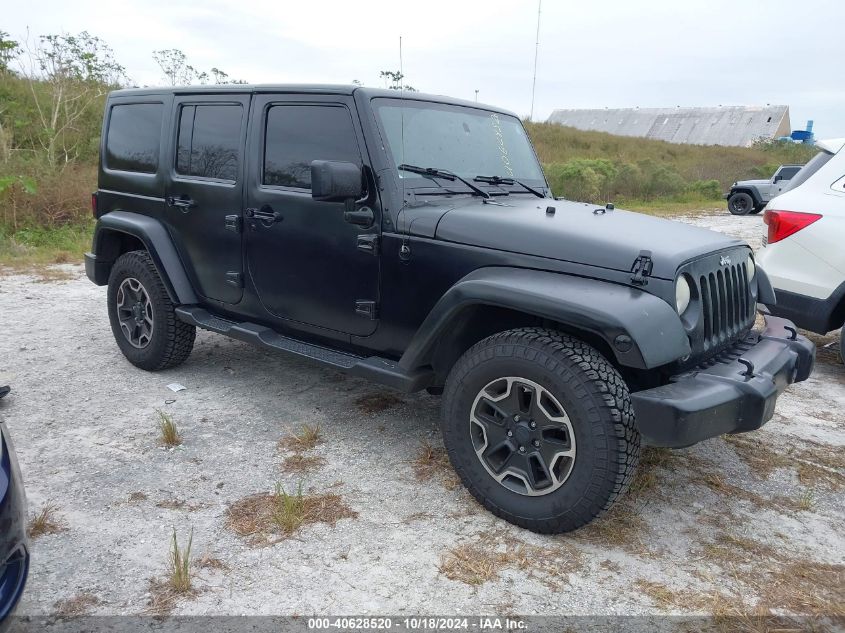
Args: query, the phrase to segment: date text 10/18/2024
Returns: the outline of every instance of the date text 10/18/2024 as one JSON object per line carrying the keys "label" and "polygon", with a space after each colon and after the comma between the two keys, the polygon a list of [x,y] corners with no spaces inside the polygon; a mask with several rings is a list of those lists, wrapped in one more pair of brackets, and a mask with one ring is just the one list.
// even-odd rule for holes
{"label": "date text 10/18/2024", "polygon": [[487,631],[517,631],[527,629],[526,623],[518,618],[504,618],[489,616],[479,617],[405,617],[401,618],[379,617],[328,617],[308,618],[307,623],[308,630],[351,630],[384,631],[470,630]]}

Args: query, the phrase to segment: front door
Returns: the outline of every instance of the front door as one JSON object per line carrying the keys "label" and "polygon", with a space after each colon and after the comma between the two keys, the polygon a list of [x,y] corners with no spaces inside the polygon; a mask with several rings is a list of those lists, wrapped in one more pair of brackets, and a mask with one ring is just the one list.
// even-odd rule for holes
{"label": "front door", "polygon": [[368,227],[355,226],[344,219],[345,203],[314,201],[311,195],[310,163],[314,160],[331,160],[366,165],[363,139],[351,97],[310,95],[257,95],[253,104],[248,145],[250,158],[245,225],[247,268],[262,303],[267,310],[293,327],[302,324],[347,334],[366,336],[375,331],[379,282],[379,259],[372,240],[378,236],[379,216],[373,185],[368,184],[370,198],[365,203],[374,212],[374,223]]}
{"label": "front door", "polygon": [[194,95],[178,97],[174,104],[175,147],[166,194],[166,221],[195,288],[202,297],[230,304],[240,302],[243,292],[243,269],[242,236],[239,224],[243,207],[243,157],[250,95],[212,95]]}

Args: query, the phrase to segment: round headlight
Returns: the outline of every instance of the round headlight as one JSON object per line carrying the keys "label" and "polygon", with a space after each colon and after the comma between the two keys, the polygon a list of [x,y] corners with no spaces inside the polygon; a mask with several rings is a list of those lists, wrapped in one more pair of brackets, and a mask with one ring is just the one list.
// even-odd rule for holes
{"label": "round headlight", "polygon": [[679,315],[683,314],[689,306],[691,297],[691,291],[690,286],[684,275],[681,275],[676,282],[676,308]]}
{"label": "round headlight", "polygon": [[756,266],[752,257],[749,257],[746,261],[746,267],[747,277],[749,282],[753,280],[756,273]]}

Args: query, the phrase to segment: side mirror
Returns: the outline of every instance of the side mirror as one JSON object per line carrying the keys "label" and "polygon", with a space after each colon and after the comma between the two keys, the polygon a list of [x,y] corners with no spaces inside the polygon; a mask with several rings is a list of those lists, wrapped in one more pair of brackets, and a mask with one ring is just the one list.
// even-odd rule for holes
{"label": "side mirror", "polygon": [[773,180],[774,183],[777,183],[784,179],[783,178],[783,177],[779,175],[776,175]]}
{"label": "side mirror", "polygon": [[314,160],[311,164],[311,176],[312,198],[316,200],[337,202],[360,199],[363,193],[362,178],[362,168],[353,163],[338,161]]}

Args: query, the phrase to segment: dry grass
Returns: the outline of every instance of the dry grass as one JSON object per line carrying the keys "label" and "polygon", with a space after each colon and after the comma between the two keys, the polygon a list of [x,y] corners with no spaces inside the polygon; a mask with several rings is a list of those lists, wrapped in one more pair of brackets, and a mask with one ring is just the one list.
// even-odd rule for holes
{"label": "dry grass", "polygon": [[627,494],[635,497],[646,492],[656,490],[658,482],[658,469],[667,469],[680,461],[677,452],[667,448],[653,447],[644,447],[641,456],[637,471]]}
{"label": "dry grass", "polygon": [[196,558],[193,565],[199,569],[209,569],[221,571],[226,571],[230,569],[228,565],[220,559],[212,556],[210,553],[206,552],[203,556]]}
{"label": "dry grass", "polygon": [[167,575],[160,579],[154,578],[150,579],[149,586],[150,599],[147,606],[151,612],[161,615],[169,614],[179,599],[196,595],[196,591],[193,586],[190,560],[193,536],[193,530],[191,530],[188,541],[184,549],[179,546],[175,529],[174,528],[172,535],[168,557],[168,566]]}
{"label": "dry grass", "polygon": [[746,501],[761,509],[767,509],[779,512],[794,512],[806,510],[806,502],[803,497],[798,499],[777,495],[762,495],[727,482],[719,473],[702,473],[701,482],[712,490],[731,498]]}
{"label": "dry grass", "polygon": [[615,547],[639,555],[648,552],[644,538],[648,531],[648,527],[639,510],[632,505],[632,500],[624,496],[606,514],[570,535],[569,538],[604,547]]}
{"label": "dry grass", "polygon": [[341,519],[358,517],[358,513],[349,508],[340,496],[335,494],[304,495],[301,484],[295,494],[288,494],[278,484],[275,493],[251,495],[232,504],[227,511],[227,523],[229,528],[241,537],[250,537],[254,544],[271,544],[288,537],[310,524],[323,523],[333,526]]}
{"label": "dry grass", "polygon": [[[721,595],[713,615],[735,616],[767,616],[774,612],[785,612],[789,614],[816,617],[845,617],[845,565],[820,562],[794,555],[790,550],[760,542],[747,536],[718,531],[712,541],[702,546],[701,555],[705,560],[725,570],[733,580],[752,590],[733,591],[730,596]],[[748,595],[757,596],[756,604],[749,604]]]}
{"label": "dry grass", "polygon": [[[52,283],[71,280],[77,277],[73,272],[53,266],[34,263],[31,264],[27,263],[5,267],[4,271],[29,275],[35,277],[34,283]],[[62,259],[66,259],[66,256],[56,256]]]}
{"label": "dry grass", "polygon": [[184,500],[176,498],[169,499],[158,501],[155,505],[160,508],[171,510],[185,510],[189,512],[193,512],[206,507],[206,504],[191,504]]}
{"label": "dry grass", "polygon": [[311,472],[320,468],[326,464],[326,460],[317,456],[306,456],[299,453],[295,453],[285,458],[280,467],[282,471],[290,473],[297,473],[299,474]]}
{"label": "dry grass", "polygon": [[165,446],[170,447],[174,447],[182,444],[182,439],[177,427],[171,415],[158,409],[157,413],[159,417],[158,426],[160,433],[160,442]]}
{"label": "dry grass", "polygon": [[664,584],[658,582],[648,581],[639,578],[635,583],[636,588],[642,593],[648,596],[655,604],[659,609],[667,610],[677,606],[678,593],[670,589]]}
{"label": "dry grass", "polygon": [[439,568],[440,573],[444,574],[447,578],[470,585],[476,586],[497,578],[502,565],[501,556],[492,552],[485,548],[475,544],[466,543],[451,549],[442,559]]}
{"label": "dry grass", "polygon": [[178,593],[188,593],[191,589],[190,556],[191,552],[193,535],[193,530],[191,530],[187,544],[184,550],[180,550],[175,529],[173,529],[169,561],[170,565],[169,574],[169,582],[174,591]]}
{"label": "dry grass", "polygon": [[810,440],[794,438],[782,448],[773,449],[762,438],[747,434],[723,436],[725,440],[730,444],[736,453],[748,466],[751,471],[765,479],[777,468],[795,468],[801,483],[805,485],[823,487],[834,490],[842,490],[845,486],[845,452],[839,448]]}
{"label": "dry grass", "polygon": [[462,544],[451,549],[442,556],[438,570],[448,578],[473,586],[477,586],[496,579],[503,570],[508,569],[519,570],[527,575],[538,579],[551,589],[558,590],[566,582],[569,573],[580,570],[583,566],[582,554],[568,544],[556,544],[545,548],[521,542],[509,536],[499,537],[489,534],[481,537],[476,541]]}
{"label": "dry grass", "polygon": [[291,432],[280,440],[278,446],[278,450],[287,450],[299,453],[311,450],[324,441],[322,431],[319,425],[312,426],[304,423],[298,432]]}
{"label": "dry grass", "polygon": [[54,615],[60,618],[71,618],[78,617],[89,614],[94,607],[100,604],[99,598],[93,594],[86,592],[74,595],[73,597],[64,600],[60,600],[54,603]]}
{"label": "dry grass", "polygon": [[452,467],[445,449],[441,447],[436,447],[426,440],[421,443],[417,454],[412,463],[416,479],[421,482],[429,481],[436,475],[448,490],[454,490],[460,484],[460,480]]}
{"label": "dry grass", "polygon": [[404,404],[404,400],[389,392],[379,392],[377,393],[367,394],[360,397],[355,400],[355,404],[362,413],[369,414],[375,414],[380,413],[397,406]]}
{"label": "dry grass", "polygon": [[64,523],[57,514],[58,508],[54,503],[48,501],[39,512],[34,515],[29,521],[27,530],[30,538],[34,539],[41,536],[59,533],[67,529]]}

